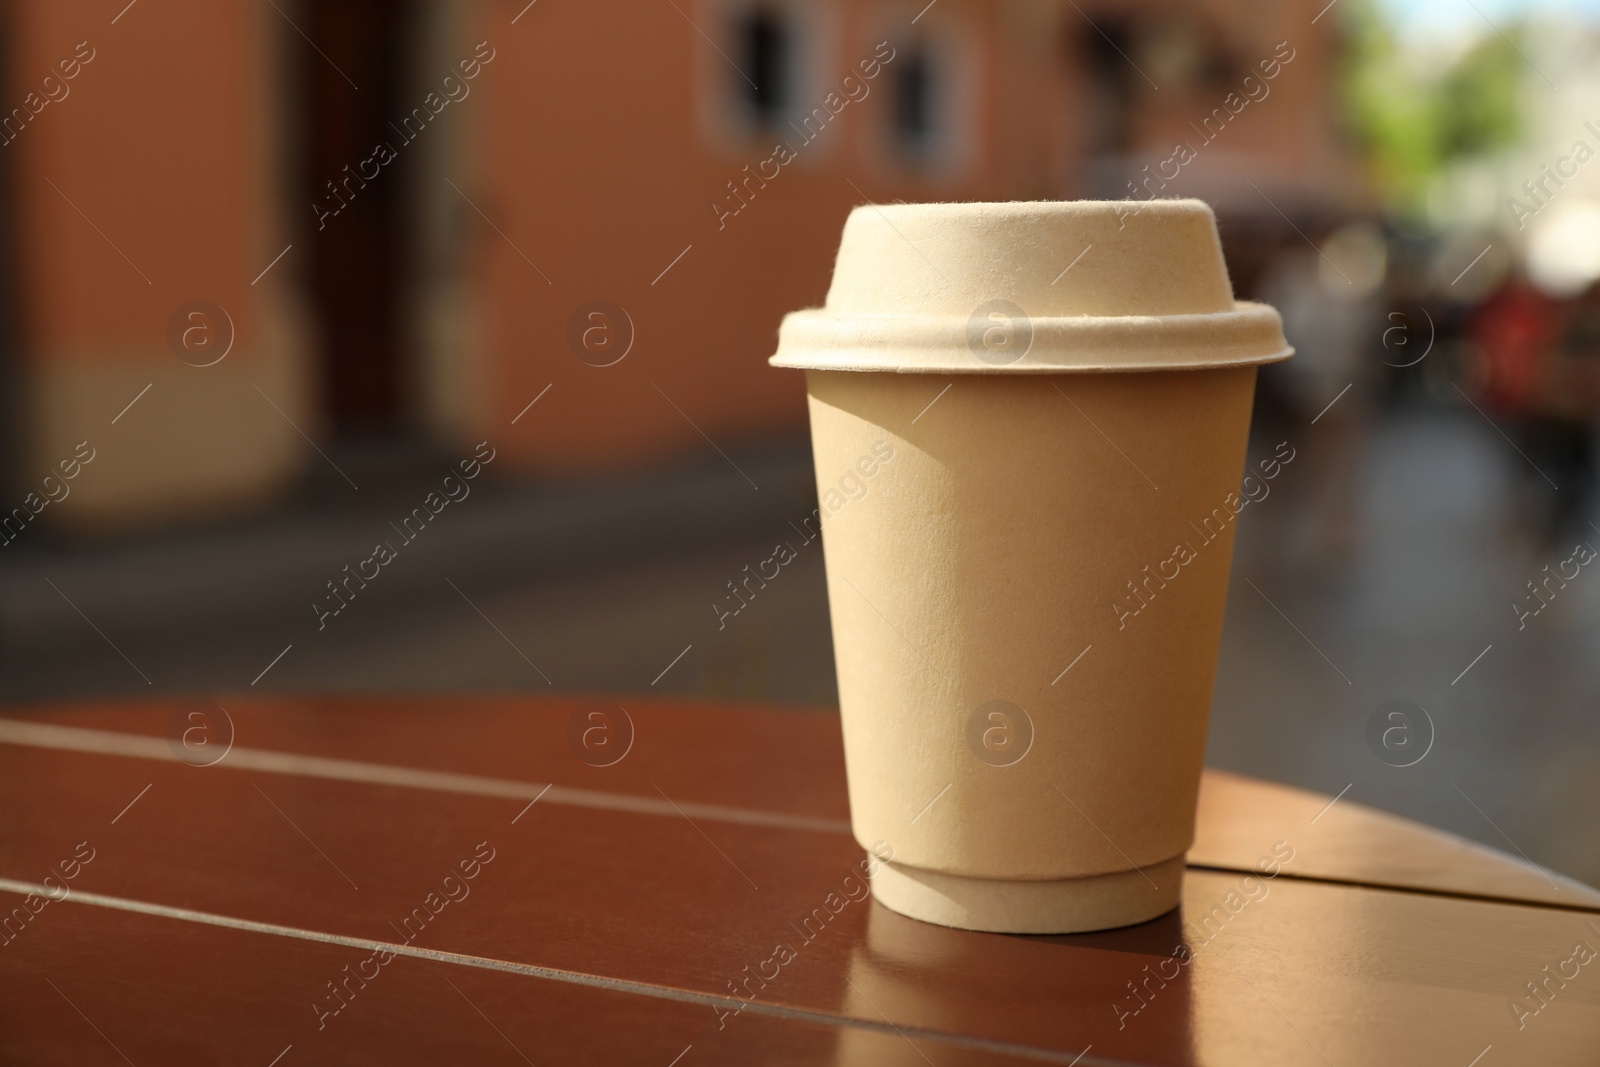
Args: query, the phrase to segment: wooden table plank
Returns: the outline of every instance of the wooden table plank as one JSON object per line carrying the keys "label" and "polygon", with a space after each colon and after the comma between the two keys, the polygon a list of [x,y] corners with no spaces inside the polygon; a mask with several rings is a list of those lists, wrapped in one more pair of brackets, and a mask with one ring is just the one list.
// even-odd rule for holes
{"label": "wooden table plank", "polygon": [[[248,697],[79,704],[3,709],[4,718],[136,733],[177,741],[192,721],[223,737],[231,716],[237,746],[431,770],[655,796],[655,783],[675,798],[776,811],[844,822],[849,818],[838,717],[824,712],[784,712],[762,707],[626,697],[407,697],[318,698]],[[601,768],[583,763],[569,742],[568,731],[574,714],[587,707],[623,709],[632,723],[634,737],[625,759]]]}
{"label": "wooden table plank", "polygon": [[[35,881],[86,838],[101,851],[73,883],[79,889],[354,937],[399,940],[386,926],[411,911],[480,840],[497,848],[465,899],[446,906],[415,941],[431,949],[644,983],[669,994],[724,995],[787,940],[797,951],[741,1018],[766,1010],[807,1011],[1054,1051],[1062,1060],[1093,1043],[1094,1055],[1153,1064],[1348,1062],[1467,1062],[1487,1045],[1512,1046],[1544,1063],[1584,1062],[1574,1051],[1600,1047],[1600,982],[1574,979],[1520,1032],[1512,1012],[1523,985],[1569,957],[1577,940],[1600,945],[1600,929],[1579,913],[1198,871],[1188,877],[1182,913],[1128,930],[1069,938],[1001,937],[915,924],[864,899],[824,910],[861,852],[841,834],[558,805],[537,805],[512,825],[521,803],[499,798],[240,770],[226,760],[213,767],[0,744],[0,806],[31,814],[0,837],[0,876]],[[1158,992],[1131,1018],[1130,982]],[[812,938],[791,926],[824,907]],[[1180,943],[1194,956],[1191,965],[1171,962]],[[1146,967],[1178,976],[1162,987]]]}
{"label": "wooden table plank", "polygon": [[1334,798],[1208,768],[1201,786],[1196,840],[1187,857],[1191,865],[1241,870],[1240,860],[1262,841],[1292,838],[1297,851],[1293,875],[1484,898],[1600,910],[1600,890],[1511,856],[1344,798],[1329,808]]}
{"label": "wooden table plank", "polygon": [[[901,1064],[992,1065],[1030,1062],[1002,1053],[950,1044],[924,1035],[904,1038],[885,1025],[869,1028],[747,1014],[720,1026],[714,1008],[469,966],[400,956],[379,964],[369,951],[83,905],[71,898],[48,907],[23,935],[0,951],[0,1063],[43,1065],[208,1063],[256,1067],[316,1064],[474,1063],[639,1063],[652,1065],[863,1063]],[[19,898],[0,891],[0,906],[9,909]]]}

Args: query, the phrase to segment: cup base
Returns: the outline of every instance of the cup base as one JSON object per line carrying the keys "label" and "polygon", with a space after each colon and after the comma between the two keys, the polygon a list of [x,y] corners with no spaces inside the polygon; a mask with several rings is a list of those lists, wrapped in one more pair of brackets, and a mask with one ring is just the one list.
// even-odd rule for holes
{"label": "cup base", "polygon": [[891,862],[881,863],[871,877],[872,895],[887,908],[909,917],[942,926],[988,932],[1024,934],[1065,934],[1107,929],[1145,922],[1171,910],[1178,905],[1186,857],[1182,855],[1137,870],[1051,881],[999,880],[953,875]]}

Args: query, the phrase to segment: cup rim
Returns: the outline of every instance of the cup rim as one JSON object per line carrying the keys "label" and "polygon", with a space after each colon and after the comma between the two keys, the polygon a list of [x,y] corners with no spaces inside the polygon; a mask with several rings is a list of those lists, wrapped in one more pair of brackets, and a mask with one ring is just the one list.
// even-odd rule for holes
{"label": "cup rim", "polygon": [[970,340],[971,320],[957,316],[840,314],[821,307],[787,314],[780,327],[778,352],[767,360],[773,366],[792,369],[898,373],[1039,374],[1171,371],[1260,365],[1288,360],[1295,351],[1285,340],[1278,311],[1261,303],[1236,300],[1230,311],[1152,316],[1027,316],[1028,344],[1016,357],[981,357]]}

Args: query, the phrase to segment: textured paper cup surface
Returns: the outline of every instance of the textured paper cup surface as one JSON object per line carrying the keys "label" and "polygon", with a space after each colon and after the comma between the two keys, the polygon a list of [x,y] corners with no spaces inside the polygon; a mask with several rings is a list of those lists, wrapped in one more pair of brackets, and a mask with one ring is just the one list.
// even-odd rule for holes
{"label": "textured paper cup surface", "polygon": [[[897,877],[880,899],[917,918],[982,929],[1051,930],[1050,893],[1070,892],[1075,880],[1152,868],[1170,871],[1191,843],[1257,364],[1288,356],[1274,311],[1233,301],[1210,210],[1193,200],[1143,205],[1092,203],[862,207],[850,216],[826,307],[786,319],[775,364],[806,367],[853,824],[861,844],[889,843],[895,866],[936,872],[937,878]],[[1087,883],[1055,929],[1088,929],[1150,918],[1176,902],[1175,879],[1135,917]],[[1007,893],[1013,882],[1062,882],[1050,887]],[[942,875],[983,881],[951,888]]]}
{"label": "textured paper cup surface", "polygon": [[[862,844],[888,841],[897,862],[983,877],[1047,879],[1123,870],[1182,854],[1190,842],[1235,524],[1211,515],[1240,481],[1255,370],[1235,368],[1182,374],[962,378],[911,424],[944,385],[913,376],[809,372],[814,457],[825,497],[873,449],[893,456],[822,525],[853,819]],[[1179,544],[1192,544],[1196,556],[1168,581],[1157,570]],[[1150,600],[1136,615],[1118,616],[1138,605],[1125,583],[1132,580]],[[1145,591],[1146,564],[1158,575]]]}

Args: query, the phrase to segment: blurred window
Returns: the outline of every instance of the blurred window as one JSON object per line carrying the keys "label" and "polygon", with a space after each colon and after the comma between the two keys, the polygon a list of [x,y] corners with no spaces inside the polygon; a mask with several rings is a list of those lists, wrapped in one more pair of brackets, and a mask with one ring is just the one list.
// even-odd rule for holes
{"label": "blurred window", "polygon": [[888,98],[881,113],[882,142],[890,161],[925,178],[942,181],[959,179],[970,163],[978,134],[974,111],[982,57],[967,26],[948,18],[940,20],[932,19],[910,32],[890,36],[895,50],[891,61],[884,63],[882,79]]}
{"label": "blurred window", "polygon": [[928,48],[918,43],[907,48],[905,53],[891,69],[894,89],[893,133],[899,152],[915,161],[926,161],[937,143],[937,116],[935,112],[935,65]]}
{"label": "blurred window", "polygon": [[763,5],[746,10],[737,16],[733,37],[738,53],[737,65],[743,76],[736,79],[750,122],[763,127],[779,125],[793,103],[797,39],[782,12]]}

